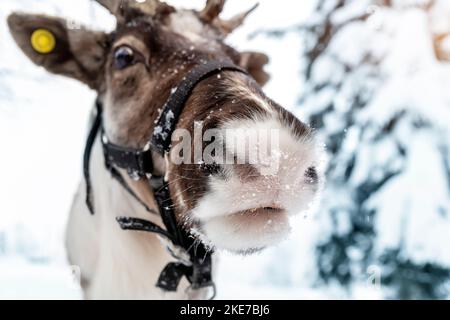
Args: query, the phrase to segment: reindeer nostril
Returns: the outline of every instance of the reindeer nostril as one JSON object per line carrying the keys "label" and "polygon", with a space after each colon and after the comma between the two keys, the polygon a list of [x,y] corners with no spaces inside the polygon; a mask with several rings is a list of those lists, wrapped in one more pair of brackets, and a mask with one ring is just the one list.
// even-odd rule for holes
{"label": "reindeer nostril", "polygon": [[271,207],[265,207],[262,209],[269,211],[280,211],[280,209],[279,208]]}
{"label": "reindeer nostril", "polygon": [[211,163],[213,164],[201,164],[200,167],[200,171],[201,169],[204,173],[212,175],[218,175],[222,174],[222,169],[220,165],[215,163]]}
{"label": "reindeer nostril", "polygon": [[306,178],[308,183],[313,184],[317,184],[319,180],[319,175],[318,177],[317,169],[314,167],[310,167],[306,170],[305,175]]}

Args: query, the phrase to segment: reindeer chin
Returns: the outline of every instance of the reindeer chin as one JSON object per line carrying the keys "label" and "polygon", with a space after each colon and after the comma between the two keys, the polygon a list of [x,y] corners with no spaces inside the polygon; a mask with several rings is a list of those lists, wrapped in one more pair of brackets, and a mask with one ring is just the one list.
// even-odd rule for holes
{"label": "reindeer chin", "polygon": [[224,250],[243,255],[249,255],[259,252],[269,246],[272,246],[284,240],[289,234],[291,230],[288,215],[284,210],[280,210],[267,208],[259,208],[213,218],[202,222],[202,230],[205,236],[212,246],[220,250]]}

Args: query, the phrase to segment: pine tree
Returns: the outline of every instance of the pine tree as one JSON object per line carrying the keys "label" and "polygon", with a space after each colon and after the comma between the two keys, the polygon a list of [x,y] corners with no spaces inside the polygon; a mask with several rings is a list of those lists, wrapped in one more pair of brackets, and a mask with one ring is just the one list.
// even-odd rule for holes
{"label": "pine tree", "polygon": [[449,297],[450,267],[450,251],[444,248],[450,241],[450,65],[450,19],[446,21],[450,10],[448,1],[411,0],[407,1],[382,0],[317,0],[314,16],[298,28],[304,45],[302,74],[306,84],[299,104],[308,114],[310,122],[325,142],[330,159],[327,175],[328,179],[319,214],[325,233],[317,247],[317,266],[320,279],[327,284],[335,283],[351,289],[354,284],[366,281],[368,268],[375,266],[380,269],[384,295],[391,298],[410,299],[418,298],[431,299]]}

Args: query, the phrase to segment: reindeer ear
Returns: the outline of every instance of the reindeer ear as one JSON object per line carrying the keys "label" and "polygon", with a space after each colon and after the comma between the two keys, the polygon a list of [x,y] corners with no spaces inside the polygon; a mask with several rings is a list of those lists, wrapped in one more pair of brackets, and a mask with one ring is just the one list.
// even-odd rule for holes
{"label": "reindeer ear", "polygon": [[254,52],[242,52],[241,55],[240,66],[246,69],[262,87],[269,81],[270,77],[268,73],[264,71],[264,67],[269,61],[268,56],[262,53]]}
{"label": "reindeer ear", "polygon": [[68,23],[63,19],[41,15],[31,15],[19,13],[13,13],[8,18],[8,24],[12,35],[14,39],[23,52],[36,64],[43,67],[50,72],[74,78],[86,84],[93,89],[100,89],[103,77],[102,71],[106,60],[107,40],[107,35],[103,33],[90,31],[83,28],[68,28]]}

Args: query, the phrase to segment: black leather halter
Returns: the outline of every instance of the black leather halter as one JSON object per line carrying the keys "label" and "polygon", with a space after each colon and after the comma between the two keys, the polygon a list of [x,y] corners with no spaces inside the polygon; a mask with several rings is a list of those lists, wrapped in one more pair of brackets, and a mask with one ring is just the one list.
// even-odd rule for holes
{"label": "black leather halter", "polygon": [[86,204],[92,215],[95,211],[93,204],[89,167],[92,148],[99,131],[101,134],[101,139],[105,160],[105,165],[114,179],[118,181],[148,212],[158,214],[149,208],[137,195],[128,184],[118,169],[125,169],[133,180],[146,179],[151,185],[165,229],[149,221],[135,218],[119,217],[117,221],[122,229],[154,233],[170,241],[172,247],[168,246],[168,250],[177,261],[169,263],[162,271],[157,282],[156,286],[166,291],[176,291],[182,277],[185,276],[191,285],[191,289],[195,290],[214,286],[212,278],[212,250],[191,235],[177,223],[168,184],[163,177],[155,176],[152,155],[152,150],[163,156],[171,150],[171,138],[186,102],[196,85],[208,78],[223,71],[235,71],[247,74],[244,70],[227,61],[209,61],[209,62],[195,66],[172,91],[157,122],[149,142],[144,149],[131,149],[115,145],[109,142],[103,129],[102,111],[104,107],[98,100],[96,104],[97,112],[87,140],[84,156],[84,175],[86,183]]}

